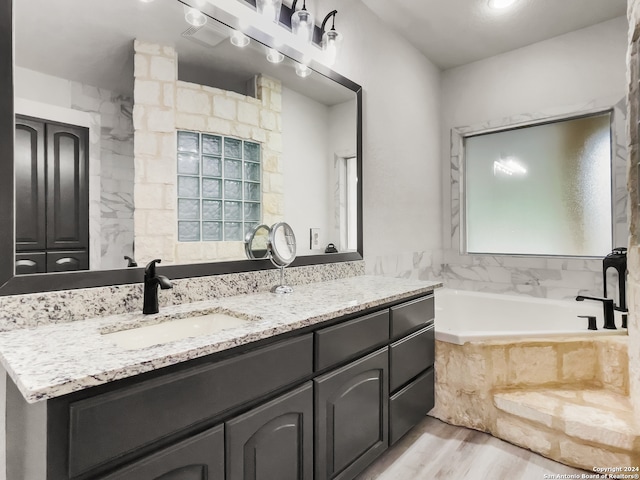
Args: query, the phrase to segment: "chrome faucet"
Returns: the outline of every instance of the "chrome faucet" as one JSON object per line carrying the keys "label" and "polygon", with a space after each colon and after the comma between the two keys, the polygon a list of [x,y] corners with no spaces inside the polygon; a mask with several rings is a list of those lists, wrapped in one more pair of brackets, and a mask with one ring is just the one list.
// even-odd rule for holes
{"label": "chrome faucet", "polygon": [[162,289],[169,289],[173,287],[169,279],[165,276],[156,274],[156,263],[161,263],[161,259],[154,259],[145,266],[144,281],[144,295],[143,314],[153,314],[159,312],[158,297],[158,285]]}
{"label": "chrome faucet", "polygon": [[600,301],[603,303],[604,319],[604,329],[616,329],[614,318],[614,303],[613,299],[585,296],[580,295],[576,297],[577,301],[589,300]]}

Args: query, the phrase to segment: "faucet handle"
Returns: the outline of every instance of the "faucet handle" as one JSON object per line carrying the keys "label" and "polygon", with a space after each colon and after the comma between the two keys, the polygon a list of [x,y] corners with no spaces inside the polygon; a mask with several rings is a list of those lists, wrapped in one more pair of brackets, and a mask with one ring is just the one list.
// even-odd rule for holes
{"label": "faucet handle", "polygon": [[578,315],[579,318],[587,318],[588,322],[588,329],[591,330],[597,330],[596,320],[596,316],[586,315]]}
{"label": "faucet handle", "polygon": [[157,263],[161,263],[161,259],[155,259],[153,260],[152,260],[146,265],[145,270],[145,276],[155,277],[156,275],[155,269]]}

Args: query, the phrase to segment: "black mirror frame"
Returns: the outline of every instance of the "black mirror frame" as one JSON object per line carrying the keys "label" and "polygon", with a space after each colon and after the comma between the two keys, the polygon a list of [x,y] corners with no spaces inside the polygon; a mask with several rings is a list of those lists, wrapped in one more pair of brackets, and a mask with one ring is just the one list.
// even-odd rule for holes
{"label": "black mirror frame", "polygon": [[[13,86],[13,0],[0,0],[0,216],[3,225],[11,225],[11,228],[0,228],[0,252],[6,252],[0,256],[0,296],[138,283],[143,281],[143,268],[125,268],[118,270],[88,271],[39,274],[19,276],[14,275],[15,250],[14,245],[15,230],[14,223],[14,109]],[[298,258],[292,263],[292,267],[363,260],[362,171],[362,88],[357,84],[315,61],[309,66],[318,73],[348,88],[356,94],[357,104],[357,142],[356,146],[358,181],[357,197],[358,201],[358,236],[356,252],[304,256]],[[226,262],[162,266],[163,274],[175,279],[254,271],[274,268],[269,260],[240,260]],[[233,28],[239,28],[237,20],[208,3],[204,13]],[[268,37],[259,30],[252,28],[246,33],[252,38],[271,47]],[[295,60],[302,60],[299,53],[288,47],[279,47],[280,51]],[[176,0],[190,6],[189,2]]]}

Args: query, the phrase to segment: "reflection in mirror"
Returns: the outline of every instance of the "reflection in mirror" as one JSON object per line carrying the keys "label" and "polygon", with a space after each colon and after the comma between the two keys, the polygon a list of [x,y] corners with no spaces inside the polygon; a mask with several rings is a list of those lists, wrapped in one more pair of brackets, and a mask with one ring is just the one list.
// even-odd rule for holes
{"label": "reflection in mirror", "polygon": [[291,226],[284,222],[280,222],[272,226],[269,236],[269,242],[272,260],[275,265],[279,267],[285,267],[291,264],[295,258],[296,254],[296,240],[295,235]]}
{"label": "reflection in mirror", "polygon": [[267,225],[262,224],[256,227],[245,236],[245,251],[248,259],[263,259],[268,258],[269,252],[268,245],[269,241],[270,229]]}
{"label": "reflection in mirror", "polygon": [[[124,0],[97,2],[31,0],[15,2],[15,34],[16,188],[20,196],[16,204],[16,274],[58,271],[119,269],[127,267],[124,255],[143,263],[159,255],[167,265],[244,259],[244,234],[260,223],[274,224],[286,217],[297,232],[319,228],[321,250],[302,247],[300,255],[321,254],[328,243],[334,243],[340,252],[357,250],[358,204],[346,193],[358,176],[346,167],[357,154],[357,105],[355,92],[315,72],[305,78],[296,75],[297,62],[287,58],[279,64],[268,63],[266,47],[254,41],[242,50],[230,43],[232,30],[210,18],[198,28],[185,22],[185,6],[177,0],[147,3]],[[179,141],[178,132],[195,135],[196,142],[186,147]]]}

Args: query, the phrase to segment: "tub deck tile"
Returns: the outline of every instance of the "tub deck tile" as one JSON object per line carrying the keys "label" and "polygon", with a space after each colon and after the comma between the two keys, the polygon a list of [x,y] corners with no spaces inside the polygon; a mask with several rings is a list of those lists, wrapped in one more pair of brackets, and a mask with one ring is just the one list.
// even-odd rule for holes
{"label": "tub deck tile", "polygon": [[640,444],[640,426],[636,421],[629,398],[614,392],[600,389],[537,389],[495,393],[494,403],[498,410],[545,426],[563,433],[577,441],[582,441],[590,445],[598,444],[607,447],[628,451],[633,451],[636,445]]}

